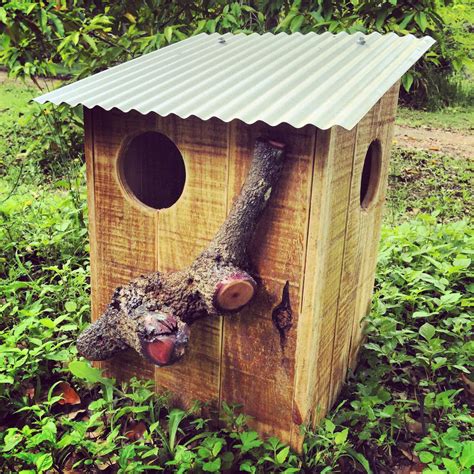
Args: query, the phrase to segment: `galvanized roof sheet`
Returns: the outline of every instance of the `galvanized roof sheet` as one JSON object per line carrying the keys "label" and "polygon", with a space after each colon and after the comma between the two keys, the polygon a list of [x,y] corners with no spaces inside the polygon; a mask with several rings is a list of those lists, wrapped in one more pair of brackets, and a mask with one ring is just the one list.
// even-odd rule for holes
{"label": "galvanized roof sheet", "polygon": [[430,37],[417,38],[411,35],[400,37],[393,33],[384,35],[373,33],[369,35],[340,33],[306,34],[229,34],[200,34],[65,86],[37,98],[37,102],[65,103],[74,106],[81,104],[88,108],[99,106],[107,110],[115,108],[125,112],[132,110],[145,114],[154,112],[162,116],[175,114],[182,118],[193,115],[205,120],[214,116],[226,122],[238,119],[250,124],[261,120],[272,126],[285,122],[297,128],[312,124],[324,130],[338,124],[347,129],[352,129],[382,96],[423,54],[435,41]]}

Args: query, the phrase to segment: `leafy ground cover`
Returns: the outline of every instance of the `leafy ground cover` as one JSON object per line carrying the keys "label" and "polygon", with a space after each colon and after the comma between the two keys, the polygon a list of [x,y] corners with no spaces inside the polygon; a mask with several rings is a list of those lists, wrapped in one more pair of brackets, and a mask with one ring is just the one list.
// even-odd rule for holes
{"label": "leafy ground cover", "polygon": [[77,142],[71,148],[70,166],[55,166],[49,161],[54,156],[62,164],[61,144],[44,146],[52,130],[42,115],[28,115],[27,101],[35,91],[7,83],[0,92],[0,277],[0,471],[29,473],[146,472],[161,470],[168,472],[378,472],[470,473],[474,465],[472,356],[474,351],[472,338],[473,274],[472,257],[474,240],[470,213],[472,167],[466,162],[424,151],[395,150],[390,179],[389,204],[382,239],[373,308],[359,368],[350,378],[334,409],[317,430],[307,430],[303,455],[297,456],[275,438],[263,440],[246,426],[247,420],[237,407],[227,406],[220,426],[202,416],[199,406],[187,412],[170,407],[168,396],[155,394],[148,382],[135,380],[119,385],[77,357],[74,339],[89,317],[88,251],[83,168]]}

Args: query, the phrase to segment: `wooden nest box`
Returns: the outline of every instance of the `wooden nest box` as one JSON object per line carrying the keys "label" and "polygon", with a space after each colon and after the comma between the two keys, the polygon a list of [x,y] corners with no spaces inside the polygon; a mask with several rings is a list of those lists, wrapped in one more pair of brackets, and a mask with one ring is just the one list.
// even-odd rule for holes
{"label": "wooden nest box", "polygon": [[[400,78],[433,43],[432,38],[399,37],[395,34],[233,35],[201,34],[107,70],[42,96],[38,101],[84,106],[91,254],[92,320],[106,312],[108,334],[95,333],[94,346],[81,352],[103,349],[107,337],[117,337],[110,360],[101,364],[119,380],[135,376],[155,380],[157,389],[173,392],[177,404],[187,405],[196,399],[220,406],[223,401],[240,404],[259,433],[275,435],[298,448],[301,441],[300,425],[319,421],[335,401],[349,367],[354,367],[362,338],[362,319],[369,314]],[[273,151],[265,158],[276,161],[284,145],[284,159],[280,178],[265,190],[265,208],[248,244],[248,278],[235,284],[236,273],[225,273],[211,302],[198,285],[183,309],[179,300],[183,285],[197,285],[206,279],[206,265],[189,270],[218,232],[234,205],[255,154],[257,167],[260,157],[253,147],[260,136]],[[160,368],[139,356],[139,339],[121,339],[116,334],[124,304],[132,312],[127,324],[143,324],[135,331],[157,331],[155,312],[176,314],[192,328],[182,332],[183,341],[189,339],[185,355],[174,364]],[[143,306],[139,290],[126,286],[131,279],[157,271],[170,275],[180,291],[170,291],[154,306]],[[176,338],[162,332],[159,341],[144,355],[157,354],[156,360],[170,361]],[[249,183],[243,197],[250,202],[262,180]],[[161,275],[147,285],[159,294],[163,280]],[[211,267],[221,265],[216,243]],[[218,309],[238,309],[232,298],[246,304],[237,313]],[[231,225],[222,232],[232,238]],[[141,279],[136,287],[148,292]]]}

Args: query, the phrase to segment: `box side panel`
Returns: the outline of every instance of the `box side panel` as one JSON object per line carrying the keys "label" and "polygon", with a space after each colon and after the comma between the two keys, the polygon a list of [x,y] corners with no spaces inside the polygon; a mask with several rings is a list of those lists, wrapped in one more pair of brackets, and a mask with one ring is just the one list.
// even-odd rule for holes
{"label": "box side panel", "polygon": [[[188,266],[206,246],[225,219],[226,213],[228,155],[227,126],[224,122],[214,119],[205,122],[193,117],[184,120],[177,117],[157,118],[156,129],[172,139],[182,153],[186,168],[186,182],[182,195],[174,206],[159,213],[157,244],[158,267],[160,271],[172,271]],[[157,387],[171,390],[176,401],[181,405],[189,405],[193,400],[218,401],[222,320],[207,318],[197,322],[192,326],[190,342],[187,355],[175,365],[164,368],[156,368],[155,377]]]}
{"label": "box side panel", "polygon": [[[277,187],[273,191],[272,197],[259,225],[251,249],[251,259],[262,281],[255,300],[238,315],[224,318],[222,364],[221,401],[242,404],[244,413],[253,417],[251,423],[260,433],[276,435],[286,442],[290,441],[291,427],[301,422],[298,415],[293,412],[293,387],[296,337],[303,271],[314,152],[314,146],[316,129],[312,127],[297,129],[287,126],[280,126],[273,129],[262,123],[249,125],[236,121],[230,124],[229,150],[230,154],[228,208],[238,194],[250,164],[255,139],[260,136],[276,137],[288,145],[288,152],[282,176]],[[272,320],[272,311],[281,302],[283,287],[289,281],[292,312],[292,326],[283,342]]]}
{"label": "box side panel", "polygon": [[[348,131],[338,127],[325,131],[318,131],[315,156],[315,167],[313,180],[304,283],[304,293],[298,330],[297,359],[295,382],[295,404],[305,422],[316,421],[326,414],[329,404],[332,350],[334,342],[333,338],[338,307],[339,292],[344,250],[347,218],[356,134],[356,130]],[[293,444],[297,447],[298,433],[293,431]]]}
{"label": "box side panel", "polygon": [[[354,169],[351,186],[351,191],[342,276],[338,317],[336,325],[334,351],[332,365],[331,400],[335,401],[345,377],[348,367],[355,368],[358,351],[362,342],[363,320],[370,312],[371,303],[379,245],[382,216],[387,186],[390,154],[398,96],[399,84],[395,84],[357,126],[357,140],[354,158]],[[365,159],[369,146],[375,140],[379,140],[381,147],[379,184],[371,203],[367,209],[362,208],[360,197],[362,176]]]}
{"label": "box side panel", "polygon": [[[91,237],[92,279],[93,310],[92,319],[97,319],[105,309],[109,302],[115,288],[144,273],[148,273],[156,270],[156,218],[155,214],[141,212],[124,194],[118,183],[117,172],[117,160],[124,138],[130,134],[148,130],[155,126],[152,117],[134,113],[109,112],[96,108],[91,112],[93,123],[93,165],[92,169],[94,188],[91,219],[94,233]],[[118,355],[111,361],[100,363],[109,374],[120,379],[127,379],[133,376],[153,379],[154,366],[146,362],[131,350]]]}

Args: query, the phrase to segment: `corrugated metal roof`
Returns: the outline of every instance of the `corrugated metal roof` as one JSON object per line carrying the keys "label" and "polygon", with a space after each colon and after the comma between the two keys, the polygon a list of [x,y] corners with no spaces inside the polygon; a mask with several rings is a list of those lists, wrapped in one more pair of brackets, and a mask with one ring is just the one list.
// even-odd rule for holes
{"label": "corrugated metal roof", "polygon": [[88,108],[99,106],[107,110],[117,108],[125,112],[135,110],[144,114],[155,112],[163,117],[173,113],[183,118],[193,115],[205,120],[214,116],[226,122],[239,119],[249,124],[259,121],[274,125],[284,122],[299,128],[310,123],[324,130],[338,124],[347,129],[352,129],[381,97],[423,54],[435,42],[431,37],[417,38],[411,35],[400,37],[393,33],[385,35],[374,33],[369,35],[340,33],[306,34],[229,34],[200,34],[104,71],[44,95],[35,100],[40,103],[51,102],[55,104],[66,103],[72,106],[81,104]]}

